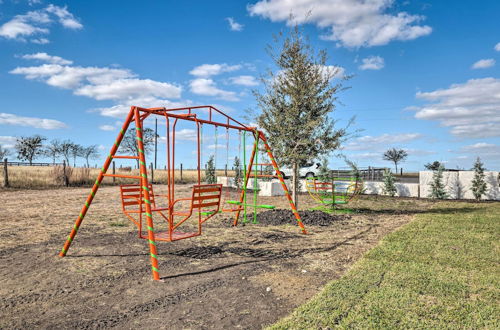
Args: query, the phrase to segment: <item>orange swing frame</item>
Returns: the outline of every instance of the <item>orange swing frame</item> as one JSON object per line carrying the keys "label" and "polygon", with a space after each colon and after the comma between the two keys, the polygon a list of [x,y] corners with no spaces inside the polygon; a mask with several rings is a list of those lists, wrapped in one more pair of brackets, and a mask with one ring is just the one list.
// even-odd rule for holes
{"label": "orange swing frame", "polygon": [[[123,213],[139,227],[139,237],[148,240],[153,280],[159,280],[158,259],[156,245],[156,241],[173,241],[201,235],[203,223],[218,213],[221,207],[222,189],[222,184],[202,184],[201,175],[200,127],[205,124],[253,133],[254,137],[262,141],[275,172],[274,177],[279,179],[298,225],[303,233],[307,233],[288,190],[264,133],[254,127],[247,126],[234,119],[212,106],[200,106],[170,109],[162,108],[144,108],[132,106],[113,146],[95,182],[59,255],[65,257],[76,235],[104,177],[118,177],[138,180],[140,184],[124,185],[120,186]],[[143,121],[151,115],[164,116],[166,120],[167,164],[167,195],[155,195],[151,184],[148,179],[143,140]],[[192,189],[192,194],[190,198],[175,198],[175,129],[179,120],[195,122],[197,129],[197,182]],[[140,175],[106,174],[113,159],[138,159]],[[119,147],[127,130],[133,121],[135,125],[138,155],[116,155]],[[180,225],[192,217],[195,211],[198,215],[198,230],[194,232],[180,232],[176,230]],[[153,213],[157,213],[168,222],[168,232],[155,232],[153,220]],[[254,146],[249,162],[244,183],[248,183],[257,150]],[[189,211],[175,211],[176,205],[182,201],[190,201]],[[168,203],[166,207],[156,207],[156,196],[167,197]],[[221,209],[235,213],[233,224],[237,226],[240,213],[242,209]],[[243,203],[245,192],[243,189],[240,194],[239,203]],[[146,233],[143,232],[143,214],[146,221]],[[223,121],[214,120],[214,116],[223,117]],[[183,218],[179,221],[174,221],[175,216]],[[133,217],[138,214],[139,220]],[[131,210],[129,206],[137,207]]]}

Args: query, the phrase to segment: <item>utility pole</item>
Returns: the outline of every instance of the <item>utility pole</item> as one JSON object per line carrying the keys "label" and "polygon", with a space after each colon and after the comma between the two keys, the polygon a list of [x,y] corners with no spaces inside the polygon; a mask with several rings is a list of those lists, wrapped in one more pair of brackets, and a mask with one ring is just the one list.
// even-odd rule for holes
{"label": "utility pole", "polygon": [[157,135],[158,137],[157,131],[158,127],[157,126],[157,118],[155,118],[155,134],[154,139],[155,143],[154,154],[154,168],[157,169]]}

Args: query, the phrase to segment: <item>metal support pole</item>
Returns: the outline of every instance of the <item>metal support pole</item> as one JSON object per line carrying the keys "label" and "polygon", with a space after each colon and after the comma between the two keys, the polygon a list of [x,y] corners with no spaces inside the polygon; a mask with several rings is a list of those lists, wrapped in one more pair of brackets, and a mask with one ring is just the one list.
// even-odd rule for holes
{"label": "metal support pole", "polygon": [[63,176],[64,186],[67,187],[69,186],[69,179],[67,175],[66,166],[66,162],[67,161],[63,160]]}
{"label": "metal support pole", "polygon": [[[112,164],[112,174],[114,175],[116,174],[115,161],[113,161]],[[113,176],[112,179],[114,185],[116,182],[116,177]]]}
{"label": "metal support pole", "polygon": [[132,107],[118,136],[115,143],[111,149],[110,153],[107,158],[99,174],[97,179],[90,192],[72,229],[59,255],[59,256],[64,257],[67,253],[72,242],[77,233],[82,222],[99,187],[99,186],[103,179],[105,174],[109,167],[112,159],[116,152],[119,146],[128,127],[134,113],[134,107]]}
{"label": "metal support pole", "polygon": [[153,163],[150,163],[151,177],[151,183],[154,183],[154,172]]}
{"label": "metal support pole", "polygon": [[153,221],[151,207],[151,201],[149,191],[149,184],[147,176],[147,169],[144,151],[142,128],[142,123],[140,117],[139,110],[134,107],[134,116],[136,127],[136,136],[140,168],[141,180],[146,211],[145,214],[147,222],[148,241],[150,250],[150,257],[152,268],[153,279],[158,280],[160,279],[158,267],[157,251],[156,246]]}
{"label": "metal support pole", "polygon": [[[154,139],[155,143],[154,154],[154,168],[157,169],[157,139],[158,135],[157,132],[158,128],[157,123],[157,118],[155,118],[155,135]],[[154,179],[150,180],[153,181],[153,180]]]}
{"label": "metal support pole", "polygon": [[8,160],[6,157],[4,160],[4,172],[3,170],[4,176],[4,181],[3,185],[4,187],[8,187],[10,186],[8,176],[8,165],[7,167]]}

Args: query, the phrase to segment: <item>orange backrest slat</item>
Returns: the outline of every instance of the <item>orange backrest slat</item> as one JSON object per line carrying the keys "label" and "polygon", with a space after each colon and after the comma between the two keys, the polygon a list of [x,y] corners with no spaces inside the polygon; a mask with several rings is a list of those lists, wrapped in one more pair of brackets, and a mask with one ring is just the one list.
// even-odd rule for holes
{"label": "orange backrest slat", "polygon": [[220,205],[220,200],[216,202],[206,203],[193,203],[192,206],[193,210],[195,208],[202,208],[212,206],[216,206]]}

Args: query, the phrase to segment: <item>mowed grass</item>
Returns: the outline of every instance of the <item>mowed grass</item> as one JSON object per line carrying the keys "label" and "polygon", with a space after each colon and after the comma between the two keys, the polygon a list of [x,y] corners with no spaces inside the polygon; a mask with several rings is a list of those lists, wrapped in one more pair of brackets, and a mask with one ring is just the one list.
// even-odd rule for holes
{"label": "mowed grass", "polygon": [[443,202],[435,205],[430,212],[417,215],[414,221],[386,237],[379,245],[364,256],[344,277],[328,284],[325,289],[309,302],[295,310],[291,315],[270,328],[278,329],[355,328],[442,328],[455,329],[460,328],[475,329],[479,328],[500,329],[500,278],[499,265],[500,203],[465,203]]}

